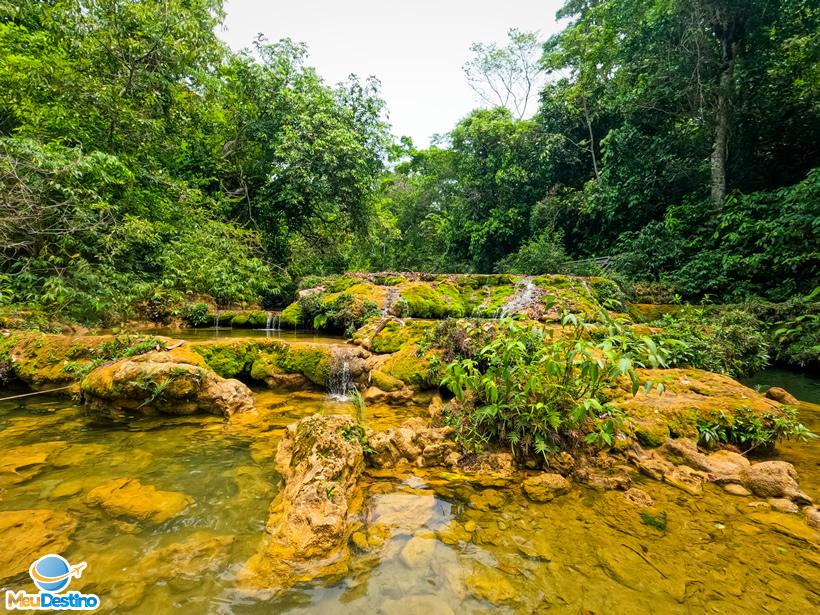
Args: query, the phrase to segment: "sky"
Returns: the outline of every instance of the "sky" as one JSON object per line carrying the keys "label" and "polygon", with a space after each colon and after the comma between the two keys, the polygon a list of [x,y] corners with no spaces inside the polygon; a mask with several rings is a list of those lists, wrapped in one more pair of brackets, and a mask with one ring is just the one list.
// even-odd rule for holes
{"label": "sky", "polygon": [[447,133],[462,117],[481,104],[463,76],[462,66],[470,57],[469,46],[476,42],[505,42],[507,29],[514,27],[527,31],[539,31],[544,40],[559,29],[554,16],[563,0],[226,0],[226,24],[217,34],[236,51],[249,46],[260,32],[272,42],[287,37],[307,44],[310,52],[309,62],[327,82],[336,84],[353,72],[362,78],[373,75],[380,79],[394,135],[409,135],[417,147],[427,146],[433,133]]}

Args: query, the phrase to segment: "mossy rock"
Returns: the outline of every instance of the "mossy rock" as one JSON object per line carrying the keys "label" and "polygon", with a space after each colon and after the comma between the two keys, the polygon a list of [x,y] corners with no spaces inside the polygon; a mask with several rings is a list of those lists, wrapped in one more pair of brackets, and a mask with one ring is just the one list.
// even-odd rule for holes
{"label": "mossy rock", "polygon": [[607,392],[611,400],[635,424],[635,436],[649,447],[655,445],[668,435],[698,438],[698,423],[711,420],[720,415],[731,421],[737,412],[749,412],[760,417],[767,416],[785,416],[782,406],[727,376],[695,369],[640,369],[636,371],[641,382],[663,383],[665,390],[661,396],[655,388],[648,394],[642,387],[634,397],[631,393],[627,379],[620,380],[620,387]]}
{"label": "mossy rock", "polygon": [[421,318],[443,318],[448,316],[463,317],[465,310],[458,288],[454,285],[448,282],[437,284],[433,284],[422,282],[413,282],[399,286],[401,298],[407,302],[410,316]]}
{"label": "mossy rock", "polygon": [[301,307],[297,301],[289,305],[281,312],[280,319],[280,326],[286,326],[295,328],[303,325],[303,316]]}
{"label": "mossy rock", "polygon": [[411,344],[392,354],[382,363],[381,368],[382,372],[410,386],[421,388],[429,387],[428,377],[432,353],[426,353],[422,357],[417,356],[418,346]]}
{"label": "mossy rock", "polygon": [[391,392],[405,388],[404,382],[394,377],[379,370],[375,369],[370,372],[371,383],[379,389],[386,392]]}
{"label": "mossy rock", "polygon": [[400,349],[409,344],[417,345],[434,326],[434,323],[414,321],[408,321],[403,324],[399,321],[395,320],[391,320],[379,330],[371,340],[372,350],[377,353],[391,353],[399,351]]}
{"label": "mossy rock", "polygon": [[294,343],[280,343],[271,345],[261,350],[249,370],[249,375],[256,380],[264,380],[267,376],[284,373],[299,373],[315,384],[324,387],[328,386],[331,360],[331,345],[296,342]]}
{"label": "mossy rock", "polygon": [[192,350],[200,355],[208,366],[221,376],[227,378],[234,378],[248,375],[259,351],[258,344],[247,340],[214,340],[216,341],[201,342],[191,345]]}

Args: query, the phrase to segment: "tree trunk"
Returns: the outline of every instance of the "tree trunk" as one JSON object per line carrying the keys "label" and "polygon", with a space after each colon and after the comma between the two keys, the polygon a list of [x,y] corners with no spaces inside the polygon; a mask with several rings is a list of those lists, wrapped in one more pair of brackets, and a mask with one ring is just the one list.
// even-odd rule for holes
{"label": "tree trunk", "polygon": [[720,78],[717,95],[717,101],[715,129],[712,151],[710,159],[711,173],[711,196],[714,206],[719,209],[722,207],[726,192],[726,165],[728,154],[729,122],[731,98],[734,79],[734,59],[735,53],[734,44],[724,44],[724,65]]}
{"label": "tree trunk", "polygon": [[595,149],[595,141],[590,117],[587,105],[586,98],[582,98],[584,115],[588,130],[590,141],[590,150],[595,178],[598,179],[599,173]]}

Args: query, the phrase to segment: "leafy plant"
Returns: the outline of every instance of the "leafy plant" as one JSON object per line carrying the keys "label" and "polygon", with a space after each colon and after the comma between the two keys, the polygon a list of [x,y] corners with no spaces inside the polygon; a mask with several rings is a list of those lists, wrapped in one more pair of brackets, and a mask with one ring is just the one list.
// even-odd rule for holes
{"label": "leafy plant", "polygon": [[747,408],[740,408],[730,417],[721,411],[706,419],[697,422],[700,442],[706,447],[713,448],[721,444],[732,444],[738,446],[746,453],[760,447],[769,447],[784,439],[793,439],[804,442],[817,436],[797,420],[797,412],[792,408],[785,408],[781,414],[769,413],[759,416]]}
{"label": "leafy plant", "polygon": [[557,334],[540,326],[520,324],[511,319],[501,320],[495,338],[480,349],[474,357],[455,360],[447,366],[441,384],[448,387],[455,397],[447,412],[448,421],[455,427],[460,443],[469,450],[479,449],[492,441],[508,446],[519,458],[536,453],[545,457],[565,448],[571,448],[583,443],[598,446],[612,445],[623,425],[623,415],[606,400],[606,391],[624,377],[629,381],[634,395],[641,385],[635,368],[648,365],[664,366],[664,352],[649,339],[637,340],[628,339],[615,321],[610,321],[611,333],[596,343],[589,334],[596,326],[573,314],[566,314],[562,320],[562,330]]}

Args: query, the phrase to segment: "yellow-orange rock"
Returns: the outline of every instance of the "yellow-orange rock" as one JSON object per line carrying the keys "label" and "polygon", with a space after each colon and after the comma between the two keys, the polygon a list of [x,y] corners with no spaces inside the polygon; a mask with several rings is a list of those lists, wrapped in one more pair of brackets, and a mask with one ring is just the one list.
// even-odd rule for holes
{"label": "yellow-orange rock", "polygon": [[6,511],[0,513],[0,580],[10,578],[27,571],[34,559],[46,553],[62,553],[70,543],[70,536],[76,526],[76,521],[68,513],[43,509]]}
{"label": "yellow-orange rock", "polygon": [[144,485],[135,479],[121,478],[103,484],[89,491],[85,498],[87,504],[100,507],[112,515],[132,518],[157,524],[161,523],[181,514],[193,501],[191,497],[181,493],[159,490],[149,485]]}
{"label": "yellow-orange rock", "polygon": [[358,428],[352,417],[339,415],[313,415],[289,426],[277,450],[276,466],[284,481],[284,487],[272,505],[266,528],[268,535],[257,552],[247,563],[240,580],[245,587],[275,590],[320,577],[341,575],[347,572],[349,556],[348,540],[352,531],[348,516],[363,505],[357,482],[364,465],[364,453],[356,434]]}

